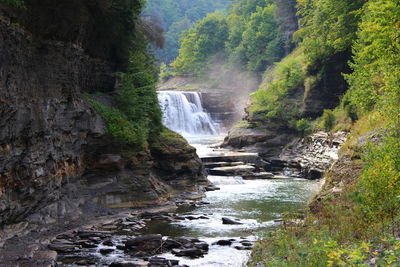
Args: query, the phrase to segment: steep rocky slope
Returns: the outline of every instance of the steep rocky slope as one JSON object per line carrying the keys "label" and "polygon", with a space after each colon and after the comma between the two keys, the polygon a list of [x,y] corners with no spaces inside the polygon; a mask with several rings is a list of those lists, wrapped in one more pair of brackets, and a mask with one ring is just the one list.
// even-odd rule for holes
{"label": "steep rocky slope", "polygon": [[[322,115],[324,109],[331,109],[337,106],[340,101],[340,97],[347,91],[347,86],[342,74],[348,72],[348,67],[346,63],[350,55],[346,52],[336,54],[329,59],[323,69],[318,71],[312,71],[317,66],[307,65],[301,57],[301,50],[298,49],[292,52],[285,60],[289,61],[298,60],[298,64],[303,64],[300,68],[302,73],[294,85],[289,86],[286,92],[279,92],[268,100],[274,107],[260,108],[256,111],[252,110],[253,107],[259,105],[252,100],[246,108],[246,114],[243,119],[243,121],[232,128],[225,140],[223,146],[255,152],[261,152],[264,157],[277,157],[285,146],[301,135],[295,125],[297,120],[302,118],[311,119],[315,119]],[[271,89],[272,84],[277,84],[282,81],[289,83],[290,79],[296,79],[290,76],[296,71],[289,68],[295,68],[284,62],[283,68],[276,67],[272,68],[270,77],[267,75],[257,92],[265,92]]]}
{"label": "steep rocky slope", "polygon": [[[17,20],[22,24],[12,23],[15,18],[12,11],[1,4],[0,42],[0,227],[26,219],[33,224],[50,223],[62,219],[64,223],[90,213],[107,213],[109,208],[140,206],[158,203],[171,198],[178,191],[199,189],[198,185],[207,183],[201,162],[195,153],[195,149],[178,137],[176,143],[157,147],[155,143],[148,150],[138,153],[132,153],[130,147],[120,145],[105,133],[105,122],[83,99],[82,94],[90,92],[113,92],[116,82],[113,73],[123,66],[117,57],[110,57],[111,47],[98,52],[90,41],[93,34],[89,20],[74,29],[81,21],[74,20],[90,11],[90,4],[85,2],[79,3],[63,1],[64,11],[59,8],[55,10],[39,1],[27,1],[29,12]],[[32,16],[41,18],[32,25]],[[72,7],[83,4],[79,10]],[[48,24],[52,19],[58,22],[54,24]],[[37,8],[29,10],[30,5]],[[166,142],[160,138],[159,143]]]}

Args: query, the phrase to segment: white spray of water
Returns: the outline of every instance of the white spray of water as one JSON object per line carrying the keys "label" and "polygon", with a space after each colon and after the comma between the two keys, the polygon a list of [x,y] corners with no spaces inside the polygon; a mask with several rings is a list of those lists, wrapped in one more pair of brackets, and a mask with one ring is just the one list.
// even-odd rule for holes
{"label": "white spray of water", "polygon": [[201,100],[201,94],[197,92],[167,91],[159,91],[158,94],[159,103],[163,113],[163,122],[168,128],[185,136],[214,135],[218,134],[218,126],[211,118],[209,114],[204,111]]}

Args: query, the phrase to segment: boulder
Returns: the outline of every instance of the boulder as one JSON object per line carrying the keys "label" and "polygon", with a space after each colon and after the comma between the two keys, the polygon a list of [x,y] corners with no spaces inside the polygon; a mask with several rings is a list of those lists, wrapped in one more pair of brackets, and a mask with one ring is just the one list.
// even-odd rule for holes
{"label": "boulder", "polygon": [[84,248],[96,248],[98,245],[90,241],[86,240],[82,240],[75,243],[76,244],[82,246]]}
{"label": "boulder", "polygon": [[244,223],[241,223],[232,219],[225,217],[222,218],[222,222],[223,224],[236,225],[240,225]]}
{"label": "boulder", "polygon": [[179,264],[179,260],[173,260],[167,259],[160,257],[153,257],[149,259],[149,266],[178,266]]}
{"label": "boulder", "polygon": [[111,233],[110,232],[102,231],[78,231],[77,235],[81,238],[91,238],[95,237],[100,238],[107,238],[111,237]]}
{"label": "boulder", "polygon": [[168,238],[168,239],[164,241],[163,246],[162,244],[163,249],[167,250],[171,250],[173,249],[183,247],[181,246],[185,245],[172,238]]}
{"label": "boulder", "polygon": [[145,235],[139,236],[133,239],[125,241],[125,249],[130,250],[132,250],[144,252],[152,252],[157,250],[161,248],[162,242],[162,236],[158,234],[148,234],[150,235]]}
{"label": "boulder", "polygon": [[205,251],[201,249],[195,248],[187,248],[185,249],[174,249],[172,250],[172,254],[177,255],[175,256],[182,257],[197,258],[202,257],[205,253]]}
{"label": "boulder", "polygon": [[100,249],[100,253],[104,255],[110,254],[110,253],[114,252],[114,249],[110,248],[103,248],[105,249]]}
{"label": "boulder", "polygon": [[204,187],[205,191],[215,191],[220,190],[220,188],[214,185],[209,185]]}
{"label": "boulder", "polygon": [[244,180],[248,180],[263,179],[270,179],[274,177],[274,174],[270,172],[260,172],[256,173],[253,173],[249,175],[242,175],[242,177]]}
{"label": "boulder", "polygon": [[114,244],[112,240],[107,240],[103,242],[103,245],[108,246],[114,246]]}
{"label": "boulder", "polygon": [[194,247],[200,249],[204,251],[208,251],[209,250],[209,246],[208,243],[204,242],[199,242],[195,244]]}
{"label": "boulder", "polygon": [[214,244],[222,246],[229,246],[233,243],[232,242],[231,240],[219,240],[216,242],[212,244]]}
{"label": "boulder", "polygon": [[235,249],[240,250],[251,250],[252,248],[253,247],[245,246],[235,246]]}
{"label": "boulder", "polygon": [[237,165],[239,166],[221,167],[215,168],[208,170],[209,174],[213,175],[224,176],[236,176],[251,175],[257,169],[253,166],[249,165]]}

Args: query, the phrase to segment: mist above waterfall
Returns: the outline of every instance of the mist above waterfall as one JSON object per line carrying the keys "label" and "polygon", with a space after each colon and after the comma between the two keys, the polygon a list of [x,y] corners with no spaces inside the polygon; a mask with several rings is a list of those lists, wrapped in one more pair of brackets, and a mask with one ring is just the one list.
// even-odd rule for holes
{"label": "mist above waterfall", "polygon": [[205,79],[203,79],[203,83],[207,84],[207,87],[213,90],[229,90],[229,97],[234,100],[234,107],[236,114],[236,121],[241,120],[245,112],[245,108],[248,103],[249,97],[251,93],[258,89],[261,81],[261,77],[253,73],[248,72],[241,69],[233,66],[226,63],[224,59],[219,60],[215,59],[213,63],[209,64],[207,74]]}
{"label": "mist above waterfall", "polygon": [[185,136],[218,135],[218,125],[213,121],[211,117],[203,108],[200,92],[165,91],[159,91],[158,94],[159,103],[163,113],[163,122],[168,128]]}

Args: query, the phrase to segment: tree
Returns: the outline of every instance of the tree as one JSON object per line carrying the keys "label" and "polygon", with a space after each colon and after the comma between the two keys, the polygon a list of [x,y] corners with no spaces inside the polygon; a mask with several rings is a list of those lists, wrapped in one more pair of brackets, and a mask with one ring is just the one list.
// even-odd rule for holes
{"label": "tree", "polygon": [[278,30],[278,26],[275,19],[275,13],[276,7],[273,3],[263,7],[257,7],[256,12],[250,16],[250,21],[247,23],[246,28],[242,35],[242,41],[240,46],[245,49],[238,49],[244,53],[245,53],[246,62],[248,70],[256,72],[264,71],[268,65],[271,65],[283,57],[283,48],[281,36]]}
{"label": "tree", "polygon": [[161,49],[155,49],[156,56],[166,63],[170,63],[178,56],[179,44],[183,34],[187,30],[196,22],[202,19],[208,14],[219,10],[221,11],[225,11],[231,3],[232,0],[198,0],[194,1],[190,0],[148,0],[147,7],[143,14],[143,16],[155,17],[159,19],[165,32],[166,46]]}
{"label": "tree", "polygon": [[400,9],[399,1],[385,0],[380,1],[372,0],[365,7],[364,15],[357,34],[358,39],[354,46],[354,61],[351,65],[354,71],[353,73],[346,76],[350,86],[348,94],[351,103],[357,107],[359,112],[363,114],[377,108],[384,114],[386,119],[391,119],[393,123],[399,123],[400,97]]}
{"label": "tree", "polygon": [[225,17],[220,13],[212,13],[195,25],[181,41],[181,47],[179,51],[179,55],[175,61],[172,64],[176,73],[180,74],[188,72],[200,75],[204,70],[204,66],[207,62],[207,59],[223,50],[226,41],[228,37],[228,26]]}
{"label": "tree", "polygon": [[333,54],[351,49],[351,45],[356,37],[357,25],[359,21],[361,12],[360,11],[363,5],[367,0],[298,0],[298,13],[300,16],[300,28],[295,34],[296,41],[301,41],[301,44],[304,48],[305,53],[310,62],[318,68],[326,62]]}

